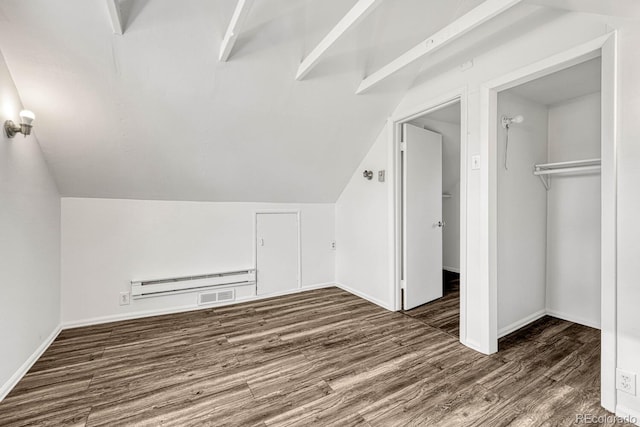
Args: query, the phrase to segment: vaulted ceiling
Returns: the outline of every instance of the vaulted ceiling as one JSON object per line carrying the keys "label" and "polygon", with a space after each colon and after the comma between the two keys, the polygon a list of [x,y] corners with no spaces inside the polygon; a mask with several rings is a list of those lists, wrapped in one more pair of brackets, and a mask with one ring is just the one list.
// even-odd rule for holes
{"label": "vaulted ceiling", "polygon": [[0,4],[0,47],[26,107],[37,113],[35,132],[63,196],[187,200],[298,202],[334,202],[417,73],[420,62],[362,95],[354,94],[362,79],[482,2],[478,0],[386,0],[335,43],[301,82],[294,79],[301,61],[354,5],[356,0],[255,0],[227,63],[218,60],[221,42],[238,0],[121,0],[124,36],[112,32],[106,0],[3,0]]}

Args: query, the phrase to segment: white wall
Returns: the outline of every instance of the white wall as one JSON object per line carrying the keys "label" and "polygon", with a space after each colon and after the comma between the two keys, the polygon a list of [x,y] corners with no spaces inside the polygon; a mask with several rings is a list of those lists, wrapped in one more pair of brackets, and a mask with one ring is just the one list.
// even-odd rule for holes
{"label": "white wall", "polygon": [[451,194],[451,198],[442,198],[442,215],[446,225],[443,230],[443,268],[452,271],[459,272],[460,266],[460,156],[461,128],[459,124],[431,119],[428,116],[414,120],[415,123],[427,129],[441,134],[443,139],[442,170],[442,186],[443,193]]}
{"label": "white wall", "polygon": [[[59,327],[60,287],[60,200],[56,186],[51,177],[34,133],[25,139],[20,133],[13,139],[8,139],[2,128],[0,140],[0,346],[0,401],[19,377],[29,366],[30,357]],[[18,114],[22,107],[19,97],[3,58],[0,53],[0,124],[9,119],[19,123]]]}
{"label": "white wall", "polygon": [[[634,22],[623,27],[619,40],[619,112],[618,131],[620,142],[618,149],[618,242],[617,299],[618,317],[617,321],[618,335],[618,346],[617,351],[618,367],[640,375],[640,311],[638,307],[640,300],[640,286],[638,285],[640,274],[640,222],[638,218],[640,210],[640,192],[637,187],[640,180],[640,118],[640,58],[636,50],[640,44],[640,27]],[[618,406],[621,411],[625,410],[634,413],[640,420],[640,392],[635,397],[621,391],[618,394]]]}
{"label": "white wall", "polygon": [[524,116],[524,123],[512,125],[509,131],[508,170],[504,168],[506,130],[498,123],[498,172],[497,176],[498,190],[497,198],[498,204],[498,330],[500,335],[521,327],[534,317],[538,317],[545,311],[546,267],[546,220],[547,198],[546,191],[539,178],[532,173],[533,165],[537,163],[545,163],[547,158],[547,107],[505,91],[498,94],[498,117],[505,115],[511,117],[520,114]]}
{"label": "white wall", "polygon": [[[551,179],[551,188],[548,193],[547,264],[547,309],[549,313],[565,319],[596,327],[600,326],[600,283],[601,265],[600,261],[601,235],[600,219],[601,215],[600,173],[582,174],[555,175]],[[600,116],[600,93],[595,93],[558,104],[549,107],[548,144],[548,158],[550,162],[600,158],[601,123]]]}
{"label": "white wall", "polygon": [[[254,267],[254,213],[258,210],[299,209],[301,213],[301,280],[303,287],[334,282],[334,252],[329,246],[334,237],[334,204],[281,204],[247,203],[181,202],[104,199],[62,198],[62,319],[65,326],[117,319],[153,312],[169,311],[196,307],[196,293],[183,294],[136,300],[127,306],[119,306],[119,292],[129,291],[129,281],[209,273]],[[248,297],[253,295],[247,288],[238,289],[239,296]]]}
{"label": "white wall", "polygon": [[[366,156],[354,173],[335,205],[337,250],[336,255],[336,281],[345,288],[384,307],[391,309],[393,305],[393,284],[389,277],[389,263],[390,249],[388,237],[389,217],[388,130],[386,125]],[[376,173],[380,170],[387,170],[387,180],[383,183],[378,182]],[[365,179],[362,174],[365,169],[374,171],[374,178],[370,181]]]}

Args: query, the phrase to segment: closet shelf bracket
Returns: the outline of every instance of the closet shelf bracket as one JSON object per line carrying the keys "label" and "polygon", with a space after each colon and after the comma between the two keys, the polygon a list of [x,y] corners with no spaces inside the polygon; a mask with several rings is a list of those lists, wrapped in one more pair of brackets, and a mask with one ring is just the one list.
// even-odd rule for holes
{"label": "closet shelf bracket", "polygon": [[551,181],[550,183],[550,177],[546,177],[542,175],[538,175],[543,185],[547,191],[550,190]]}

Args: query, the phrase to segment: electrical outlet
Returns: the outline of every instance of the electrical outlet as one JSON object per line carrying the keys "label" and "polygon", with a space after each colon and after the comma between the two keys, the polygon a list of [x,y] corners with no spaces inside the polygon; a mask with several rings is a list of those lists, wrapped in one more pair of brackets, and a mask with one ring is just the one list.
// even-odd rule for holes
{"label": "electrical outlet", "polygon": [[129,305],[130,303],[130,293],[128,292],[121,292],[119,295],[119,304],[122,305]]}
{"label": "electrical outlet", "polygon": [[336,250],[336,241],[331,241],[330,244],[330,249],[332,250]]}
{"label": "electrical outlet", "polygon": [[636,374],[631,372],[625,371],[620,369],[616,369],[616,389],[620,390],[635,396],[636,394]]}

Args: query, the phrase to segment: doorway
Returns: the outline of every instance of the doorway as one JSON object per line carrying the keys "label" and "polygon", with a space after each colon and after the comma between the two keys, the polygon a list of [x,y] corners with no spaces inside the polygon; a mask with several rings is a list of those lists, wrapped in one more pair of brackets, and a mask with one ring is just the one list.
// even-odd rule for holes
{"label": "doorway", "polygon": [[255,218],[256,236],[256,293],[261,296],[282,294],[300,288],[300,267],[299,212],[257,212]]}
{"label": "doorway", "polygon": [[596,329],[600,329],[601,283],[601,202],[600,185],[601,131],[601,58],[597,57],[498,93],[498,154],[499,162],[497,174],[497,249],[498,339],[546,315]]}
{"label": "doorway", "polygon": [[616,92],[616,33],[610,33],[527,66],[484,84],[480,91],[481,125],[481,180],[480,193],[481,217],[488,226],[486,235],[481,236],[480,244],[487,249],[488,256],[483,260],[478,290],[489,298],[478,304],[479,319],[483,327],[482,342],[478,344],[481,351],[488,354],[498,351],[498,296],[499,263],[498,246],[498,173],[502,159],[498,154],[499,146],[503,141],[498,134],[502,121],[498,114],[498,96],[501,92],[599,57],[601,61],[600,178],[601,182],[600,207],[600,278],[601,293],[600,312],[601,368],[600,383],[602,407],[615,412],[616,402],[615,373],[616,369],[616,233],[617,225],[616,147],[617,143],[616,126],[617,111]]}
{"label": "doorway", "polygon": [[402,124],[401,167],[402,207],[402,307],[405,313],[458,338],[460,337],[460,311],[461,209],[461,143],[462,139],[461,102],[456,99]]}

